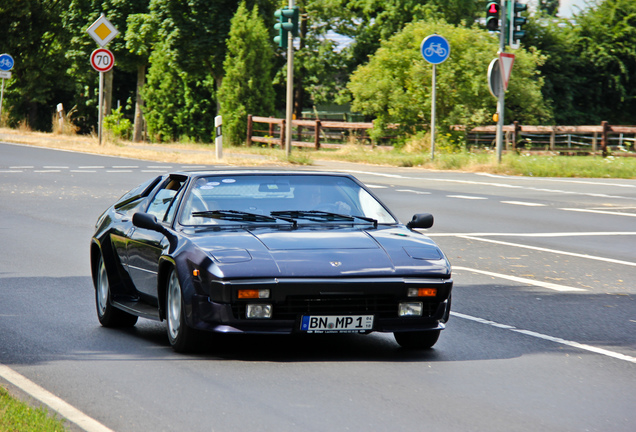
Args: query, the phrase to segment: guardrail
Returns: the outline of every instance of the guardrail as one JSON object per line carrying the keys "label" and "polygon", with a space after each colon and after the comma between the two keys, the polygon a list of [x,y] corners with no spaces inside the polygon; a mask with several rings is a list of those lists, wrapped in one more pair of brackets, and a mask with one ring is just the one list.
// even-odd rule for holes
{"label": "guardrail", "polygon": [[[296,136],[297,140],[291,140],[291,145],[299,147],[312,147],[318,150],[321,148],[340,148],[347,144],[328,143],[324,141],[331,139],[337,139],[341,140],[346,139],[345,135],[342,131],[353,131],[359,141],[367,140],[374,147],[374,145],[366,133],[367,130],[373,128],[373,123],[369,122],[348,122],[317,120],[292,120],[292,126],[297,128]],[[285,149],[285,119],[248,115],[247,130],[247,145],[250,146],[254,142],[265,143],[270,146],[279,145],[281,149]],[[254,125],[256,123],[269,124],[268,130],[255,130]],[[304,137],[312,137],[313,141],[305,141]],[[255,135],[255,132],[267,134],[265,136]],[[335,134],[329,130],[341,131]]]}

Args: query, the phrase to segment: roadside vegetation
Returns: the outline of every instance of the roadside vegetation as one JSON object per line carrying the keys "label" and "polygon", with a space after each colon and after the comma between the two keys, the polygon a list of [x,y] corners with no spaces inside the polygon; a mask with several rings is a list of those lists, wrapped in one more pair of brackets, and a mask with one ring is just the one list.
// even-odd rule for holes
{"label": "roadside vegetation", "polygon": [[46,409],[42,408],[33,408],[11,396],[4,388],[0,387],[0,432],[62,432],[67,430],[64,425],[64,421],[50,415]]}
{"label": "roadside vegetation", "polygon": [[[97,125],[98,75],[89,65],[89,55],[97,46],[85,30],[103,13],[121,33],[108,44],[116,59],[115,69],[105,74],[105,103],[112,136],[157,143],[213,141],[215,115],[223,114],[226,137],[235,145],[244,145],[246,115],[281,117],[285,111],[286,51],[274,43],[275,10],[288,4],[280,0],[202,0],[181,3],[170,0],[104,0],[12,1],[0,1],[0,26],[6,30],[0,40],[0,52],[14,55],[15,66],[5,88],[1,124],[14,128],[24,124],[36,131],[51,131],[58,104],[63,104],[66,119],[79,134],[91,134]],[[441,136],[452,131],[450,125],[472,126],[490,124],[497,102],[489,93],[485,71],[498,50],[499,32],[489,32],[484,25],[487,0],[297,0],[302,18],[294,58],[294,115],[312,117],[327,105],[375,124],[370,136],[379,144],[399,145],[399,139],[387,138],[387,129],[392,136],[418,135],[430,125],[431,91],[431,68],[418,52],[422,38],[435,32],[444,36],[451,44],[451,57],[437,68],[437,133]],[[598,0],[569,18],[558,17],[558,0],[542,0],[527,13],[526,34],[517,50],[505,106],[504,121],[530,125],[598,125],[604,120],[613,125],[633,125],[636,108],[636,31],[636,3],[632,0]]]}

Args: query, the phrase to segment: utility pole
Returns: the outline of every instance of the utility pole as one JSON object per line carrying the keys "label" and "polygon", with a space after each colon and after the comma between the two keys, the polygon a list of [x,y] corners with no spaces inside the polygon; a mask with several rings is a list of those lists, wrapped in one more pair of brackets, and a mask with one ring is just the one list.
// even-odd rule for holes
{"label": "utility pole", "polygon": [[289,7],[280,9],[275,12],[275,16],[279,20],[273,27],[278,31],[278,35],[273,40],[282,48],[287,48],[287,78],[286,101],[285,147],[287,157],[289,157],[291,152],[292,123],[293,103],[293,61],[294,57],[293,42],[293,37],[298,36],[299,18],[299,8],[294,5],[294,0],[289,0]]}
{"label": "utility pole", "polygon": [[[293,31],[288,31],[287,34],[288,39],[287,42],[288,47],[287,56],[287,77],[286,100],[286,120],[285,143],[286,155],[288,159],[291,154],[292,128],[293,98],[293,59],[294,55],[293,44]],[[294,9],[294,0],[289,0],[289,4],[288,8],[292,10]]]}
{"label": "utility pole", "polygon": [[[497,108],[498,118],[496,132],[496,151],[498,163],[501,163],[502,158],[503,140],[504,108],[505,110],[505,91],[503,81],[503,79],[499,79],[499,88]],[[505,52],[506,19],[506,1],[501,1],[500,7],[501,13],[500,39],[499,50],[500,53]]]}

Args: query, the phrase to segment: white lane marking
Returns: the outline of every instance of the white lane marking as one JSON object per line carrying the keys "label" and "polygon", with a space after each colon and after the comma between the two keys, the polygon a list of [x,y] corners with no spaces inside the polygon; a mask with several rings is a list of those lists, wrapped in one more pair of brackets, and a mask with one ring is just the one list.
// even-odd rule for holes
{"label": "white lane marking", "polygon": [[0,364],[0,377],[11,383],[32,397],[40,401],[58,413],[63,417],[74,423],[83,429],[88,432],[113,432],[113,431],[53,394],[7,366]]}
{"label": "white lane marking", "polygon": [[43,166],[44,169],[69,169],[69,167],[67,166]]}
{"label": "white lane marking", "polygon": [[32,172],[37,173],[57,173],[61,172],[60,170],[52,169],[48,170],[35,170]]}
{"label": "white lane marking", "polygon": [[130,170],[126,170],[120,169],[122,170],[106,170],[107,173],[131,173],[134,171]]}
{"label": "white lane marking", "polygon": [[546,205],[544,204],[531,202],[513,201],[501,201],[501,203],[515,205],[526,206],[530,206],[541,207]]}
{"label": "white lane marking", "polygon": [[460,318],[512,331],[518,333],[548,341],[573,347],[579,349],[599,354],[621,360],[636,363],[636,358],[634,357],[594,346],[547,335],[532,331],[516,328],[516,327],[498,323],[480,318],[452,311],[450,315]]}
{"label": "white lane marking", "polygon": [[21,173],[24,171],[20,170],[0,170],[0,173]]}
{"label": "white lane marking", "polygon": [[581,180],[575,180],[555,178],[546,178],[511,176],[498,175],[489,173],[475,173],[475,175],[494,178],[509,179],[531,181],[536,182],[537,180],[551,182],[557,182],[579,184],[584,184],[602,186],[615,187],[636,188],[636,185],[615,183],[597,182]]}
{"label": "white lane marking", "polygon": [[367,187],[374,189],[384,189],[388,188],[388,186],[382,185],[378,185],[366,184]]}
{"label": "white lane marking", "polygon": [[36,167],[32,166],[11,166],[10,169],[33,169]]}
{"label": "white lane marking", "polygon": [[560,210],[579,212],[583,212],[601,214],[613,215],[622,216],[636,217],[636,214],[630,213],[613,212],[609,211],[597,210],[587,209],[565,208],[560,208]]}
{"label": "white lane marking", "polygon": [[454,195],[445,195],[449,198],[465,199],[470,200],[486,200],[489,198],[477,196]]}
{"label": "white lane marking", "polygon": [[111,167],[114,169],[135,169],[139,168],[139,166],[135,166],[129,165],[131,166],[125,165],[117,166],[115,165]]}
{"label": "white lane marking", "polygon": [[543,237],[547,238],[556,237],[565,237],[588,236],[615,236],[636,235],[636,232],[573,232],[551,233],[427,233],[422,231],[427,237],[439,237],[450,236],[454,237],[467,236],[485,237],[492,236],[517,237]]}
{"label": "white lane marking", "polygon": [[78,169],[103,169],[106,167],[104,166],[79,166]]}
{"label": "white lane marking", "polygon": [[534,250],[543,252],[547,252],[564,255],[594,260],[611,263],[624,265],[636,267],[636,262],[626,261],[589,255],[570,252],[552,249],[531,246],[527,245],[480,238],[472,236],[462,235],[458,235],[457,237],[461,238],[492,243],[497,244],[522,248]]}
{"label": "white lane marking", "polygon": [[416,190],[404,189],[397,189],[396,191],[398,192],[402,192],[418,194],[423,195],[430,195],[431,193],[432,192],[414,191]]}
{"label": "white lane marking", "polygon": [[469,180],[445,179],[425,177],[413,177],[372,172],[355,170],[332,170],[334,171],[338,171],[355,174],[373,175],[382,177],[395,178],[428,182],[440,182],[464,184],[487,186],[515,189],[520,189],[561,194],[568,195],[587,196],[622,199],[633,200],[635,198],[621,196],[570,191],[522,186],[489,182],[481,182]]}
{"label": "white lane marking", "polygon": [[583,292],[588,290],[579,288],[535,280],[531,279],[497,273],[471,268],[460,266],[453,266],[452,269],[462,271],[462,270],[477,273],[521,283],[528,285],[532,285],[561,292]]}
{"label": "white lane marking", "polygon": [[153,169],[170,169],[173,167],[171,166],[149,166],[146,168]]}

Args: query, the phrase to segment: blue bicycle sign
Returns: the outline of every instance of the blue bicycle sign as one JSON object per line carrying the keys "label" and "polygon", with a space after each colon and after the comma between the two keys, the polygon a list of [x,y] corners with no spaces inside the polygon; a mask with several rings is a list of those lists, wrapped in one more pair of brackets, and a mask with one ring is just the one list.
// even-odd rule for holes
{"label": "blue bicycle sign", "polygon": [[450,46],[447,40],[442,36],[435,34],[427,37],[422,41],[421,48],[421,52],[424,59],[431,64],[439,64],[445,61],[449,57],[450,51]]}
{"label": "blue bicycle sign", "polygon": [[14,66],[14,60],[11,55],[7,54],[1,54],[0,57],[0,71],[10,71]]}

